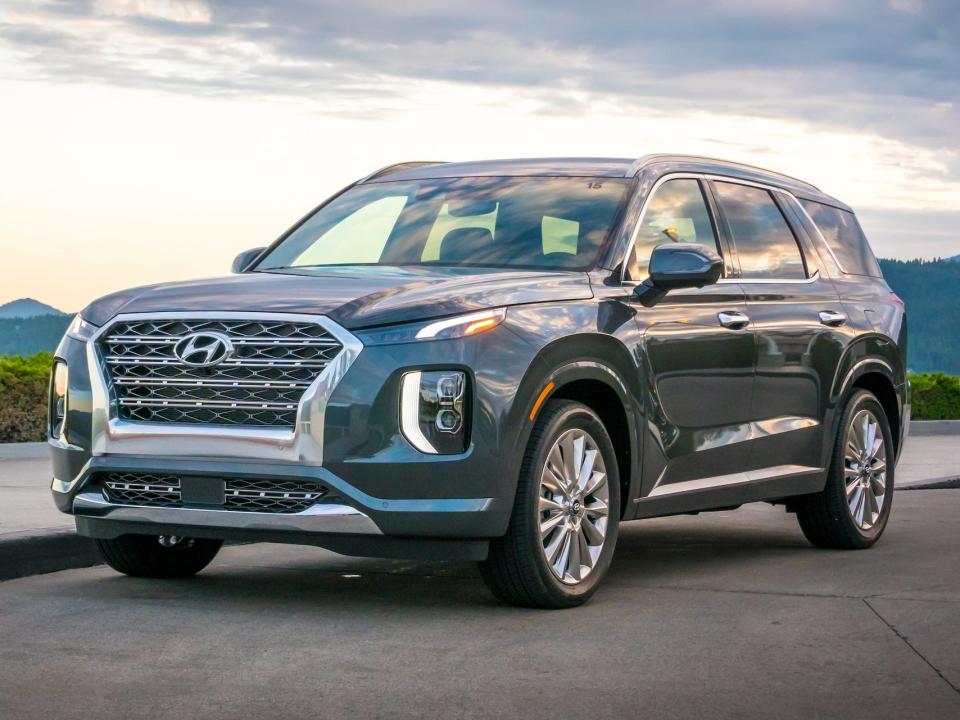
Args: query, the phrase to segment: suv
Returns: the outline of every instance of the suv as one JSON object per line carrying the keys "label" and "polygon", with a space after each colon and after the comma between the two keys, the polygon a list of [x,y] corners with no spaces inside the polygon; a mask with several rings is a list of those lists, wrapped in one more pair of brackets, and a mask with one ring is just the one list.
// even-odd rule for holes
{"label": "suv", "polygon": [[310,544],[349,555],[478,561],[485,583],[505,602],[548,608],[575,606],[591,596],[610,566],[621,521],[734,507],[756,501],[783,504],[816,547],[862,549],[877,541],[890,517],[895,466],[909,421],[905,307],[886,284],[851,208],[806,183],[754,167],[700,157],[654,155],[631,159],[541,159],[462,163],[414,162],[390,166],[354,183],[312,211],[272,245],[240,254],[229,277],[154,285],[107,295],[79,313],[57,351],[51,379],[50,428],[54,500],[98,546],[109,566],[129,575],[176,578],[195,574],[212,560],[225,540]]}

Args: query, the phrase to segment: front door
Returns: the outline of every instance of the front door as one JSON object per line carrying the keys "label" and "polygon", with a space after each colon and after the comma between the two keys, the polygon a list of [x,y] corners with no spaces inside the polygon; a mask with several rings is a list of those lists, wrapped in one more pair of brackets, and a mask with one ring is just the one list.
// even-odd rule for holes
{"label": "front door", "polygon": [[[751,409],[755,343],[748,318],[744,294],[736,280],[702,288],[673,291],[652,308],[638,307],[637,319],[642,333],[640,360],[647,388],[647,422],[644,429],[642,496],[670,495],[693,491],[712,478],[721,479],[744,468]],[[629,273],[634,279],[643,280],[652,248],[667,242],[698,242],[715,250],[728,260],[729,254],[719,235],[703,181],[691,176],[662,180],[644,207]]]}

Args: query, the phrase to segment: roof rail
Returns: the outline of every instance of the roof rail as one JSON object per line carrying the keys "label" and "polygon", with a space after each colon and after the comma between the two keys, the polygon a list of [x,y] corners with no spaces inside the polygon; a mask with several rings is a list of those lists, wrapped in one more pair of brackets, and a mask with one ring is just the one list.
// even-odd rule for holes
{"label": "roof rail", "polygon": [[652,163],[674,160],[685,161],[697,161],[712,162],[731,167],[760,172],[769,175],[778,177],[803,186],[815,191],[820,192],[819,188],[810,183],[788,175],[756,166],[712,157],[704,156],[677,154],[649,154],[636,159],[631,165],[626,174],[627,177],[633,177],[645,166]]}
{"label": "roof rail", "polygon": [[381,168],[366,176],[357,182],[357,184],[362,184],[371,180],[396,172],[407,169],[438,164],[443,164],[448,161],[404,161],[406,162],[395,163]]}

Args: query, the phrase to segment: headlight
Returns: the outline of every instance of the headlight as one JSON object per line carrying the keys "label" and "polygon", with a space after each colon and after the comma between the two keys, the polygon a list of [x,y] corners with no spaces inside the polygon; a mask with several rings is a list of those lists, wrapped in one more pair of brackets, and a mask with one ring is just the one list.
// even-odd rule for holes
{"label": "headlight", "polygon": [[49,407],[49,428],[50,436],[57,439],[63,434],[68,406],[68,372],[66,363],[61,360],[55,359],[51,371]]}
{"label": "headlight", "polygon": [[83,319],[79,313],[74,318],[67,330],[66,334],[70,337],[85,342],[91,338],[99,328],[95,325]]}
{"label": "headlight", "polygon": [[451,339],[475,335],[494,328],[506,318],[506,308],[497,308],[434,321],[399,325],[356,332],[364,346],[376,345],[395,344],[417,341]]}
{"label": "headlight", "polygon": [[450,370],[446,371],[417,371],[404,374],[401,383],[400,401],[401,429],[406,439],[419,451],[430,454],[459,454],[466,451],[469,439],[469,403],[468,378],[464,372]]}

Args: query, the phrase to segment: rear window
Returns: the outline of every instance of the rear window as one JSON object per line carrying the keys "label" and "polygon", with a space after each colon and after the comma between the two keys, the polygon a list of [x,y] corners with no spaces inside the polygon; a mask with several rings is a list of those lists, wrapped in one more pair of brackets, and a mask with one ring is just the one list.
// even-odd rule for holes
{"label": "rear window", "polygon": [[802,254],[791,229],[770,193],[765,189],[738,184],[718,181],[714,185],[719,203],[734,240],[740,263],[742,278],[747,279],[803,279],[807,277]]}
{"label": "rear window", "polygon": [[848,274],[881,277],[880,268],[854,214],[831,206],[808,200],[800,200],[802,205],[819,230],[840,266],[841,271]]}

